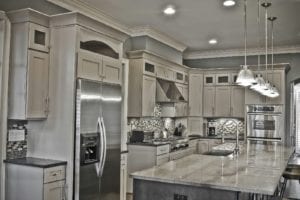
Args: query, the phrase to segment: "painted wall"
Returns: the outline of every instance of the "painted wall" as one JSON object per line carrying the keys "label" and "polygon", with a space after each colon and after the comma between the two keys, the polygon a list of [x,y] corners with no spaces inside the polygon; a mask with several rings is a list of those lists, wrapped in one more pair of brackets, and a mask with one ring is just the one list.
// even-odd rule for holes
{"label": "painted wall", "polygon": [[68,10],[65,9],[48,2],[45,0],[1,0],[0,3],[0,10],[6,11],[17,10],[17,9],[30,8],[37,10],[46,14],[50,15],[67,12]]}
{"label": "painted wall", "polygon": [[[275,55],[274,62],[277,63],[290,63],[291,69],[287,72],[286,77],[286,127],[286,131],[287,135],[289,133],[289,129],[290,111],[290,96],[291,98],[290,84],[294,79],[300,78],[300,53],[296,53],[298,54],[283,54]],[[244,63],[244,58],[242,57],[230,57],[226,58],[211,58],[207,59],[189,60],[184,60],[184,64],[190,67],[195,68],[220,68],[218,67],[226,68],[235,67],[240,65]],[[257,63],[257,56],[249,56],[248,59],[248,64],[252,65],[256,65]],[[262,59],[264,59],[263,56]]]}
{"label": "painted wall", "polygon": [[127,40],[124,45],[124,52],[138,50],[147,50],[156,54],[162,57],[179,64],[182,64],[182,58],[183,60],[182,54],[181,52],[175,49],[156,40],[147,36],[141,36],[137,37],[134,37]]}

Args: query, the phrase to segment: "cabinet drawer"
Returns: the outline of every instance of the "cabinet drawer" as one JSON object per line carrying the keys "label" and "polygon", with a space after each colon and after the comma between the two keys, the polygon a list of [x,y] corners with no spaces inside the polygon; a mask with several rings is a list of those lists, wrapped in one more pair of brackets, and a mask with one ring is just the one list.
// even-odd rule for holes
{"label": "cabinet drawer", "polygon": [[65,166],[59,166],[55,167],[49,168],[44,169],[44,183],[47,183],[56,181],[65,179]]}
{"label": "cabinet drawer", "polygon": [[157,149],[156,155],[160,155],[164,154],[169,153],[170,149],[169,145],[164,145],[162,146],[158,146]]}
{"label": "cabinet drawer", "polygon": [[158,156],[157,157],[156,161],[156,165],[160,165],[165,163],[169,161],[169,153],[166,154]]}

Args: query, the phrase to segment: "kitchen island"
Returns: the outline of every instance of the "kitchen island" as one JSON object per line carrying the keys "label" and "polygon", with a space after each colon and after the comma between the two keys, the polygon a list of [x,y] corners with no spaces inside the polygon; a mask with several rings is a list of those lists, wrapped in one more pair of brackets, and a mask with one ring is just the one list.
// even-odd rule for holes
{"label": "kitchen island", "polygon": [[206,200],[219,199],[243,199],[241,196],[251,194],[258,194],[270,196],[274,194],[277,188],[281,176],[285,169],[289,159],[295,149],[279,145],[247,144],[240,152],[239,156],[214,156],[194,154],[184,158],[166,163],[160,166],[156,166],[145,170],[133,173],[132,176],[134,179],[134,188],[133,192],[134,200],[187,200],[191,200],[202,199]]}

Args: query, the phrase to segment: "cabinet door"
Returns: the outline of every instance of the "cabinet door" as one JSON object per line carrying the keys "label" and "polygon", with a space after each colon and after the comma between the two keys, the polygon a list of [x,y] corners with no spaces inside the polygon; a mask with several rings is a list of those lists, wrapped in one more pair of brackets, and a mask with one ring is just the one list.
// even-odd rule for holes
{"label": "cabinet door", "polygon": [[156,74],[156,70],[157,70],[155,65],[152,63],[148,61],[145,61],[144,64],[143,69],[143,73],[150,76],[155,76]]}
{"label": "cabinet door", "polygon": [[208,117],[216,116],[215,115],[215,87],[204,87],[203,92],[203,116]]}
{"label": "cabinet door", "polygon": [[284,75],[284,71],[274,71],[274,75],[270,71],[268,74],[268,81],[269,79],[271,83],[275,85],[275,86],[278,90],[280,95],[278,96],[280,97],[272,98],[266,98],[266,103],[269,104],[284,104],[285,100],[285,84]]}
{"label": "cabinet door", "polygon": [[111,58],[106,56],[103,56],[103,81],[109,83],[117,84],[121,84],[122,80],[122,64],[120,60]]}
{"label": "cabinet door", "polygon": [[216,81],[215,78],[215,74],[205,74],[204,77],[204,85],[207,86],[211,86],[215,85]]}
{"label": "cabinet door", "polygon": [[156,92],[156,79],[152,77],[147,76],[143,76],[142,101],[142,116],[153,116],[155,106]]}
{"label": "cabinet door", "polygon": [[203,92],[203,74],[190,74],[189,81],[189,116],[202,116],[202,112]]}
{"label": "cabinet door", "polygon": [[100,55],[90,52],[85,51],[81,51],[78,53],[78,57],[77,76],[80,78],[88,79],[90,80],[101,81],[103,77],[102,72],[103,65],[102,60]]}
{"label": "cabinet door", "polygon": [[219,86],[221,87],[216,87],[215,112],[215,116],[228,117],[230,116],[230,109],[231,105],[230,103],[231,91],[229,86]]}
{"label": "cabinet door", "polygon": [[181,94],[185,101],[188,101],[188,86],[183,84],[175,83],[176,86]]}
{"label": "cabinet door", "polygon": [[30,49],[34,49],[40,51],[49,52],[49,29],[43,26],[38,25],[33,23],[29,23],[29,40],[28,44]]}
{"label": "cabinet door", "polygon": [[175,81],[182,83],[186,82],[185,81],[185,76],[183,72],[175,72]]}
{"label": "cabinet door", "polygon": [[229,85],[230,83],[230,75],[228,74],[216,74],[216,85]]}
{"label": "cabinet door", "polygon": [[212,151],[213,149],[213,147],[215,147],[221,144],[221,140],[218,140],[213,139],[209,140],[209,151]]}
{"label": "cabinet door", "polygon": [[33,119],[46,118],[48,113],[48,95],[49,73],[49,54],[30,50],[28,50],[28,61],[27,84],[27,96],[26,111],[27,119]]}
{"label": "cabinet door", "polygon": [[65,196],[65,190],[64,185],[65,187],[65,181],[55,181],[57,182],[47,183],[49,184],[44,184],[44,199],[42,200],[66,200]]}
{"label": "cabinet door", "polygon": [[267,101],[266,100],[265,96],[262,95],[257,92],[252,90],[248,88],[246,88],[245,91],[245,104],[263,104]]}
{"label": "cabinet door", "polygon": [[120,200],[126,200],[127,181],[127,154],[123,153],[122,155],[121,153],[121,171],[120,178],[121,176],[120,184],[121,188],[120,189]]}
{"label": "cabinet door", "polygon": [[245,89],[241,87],[236,86],[235,88],[235,86],[231,88],[231,116],[235,117],[239,117],[244,118],[245,113]]}
{"label": "cabinet door", "polygon": [[198,134],[202,135],[203,131],[203,118],[199,117],[189,117],[188,120],[188,128],[189,134],[195,134],[200,135]]}

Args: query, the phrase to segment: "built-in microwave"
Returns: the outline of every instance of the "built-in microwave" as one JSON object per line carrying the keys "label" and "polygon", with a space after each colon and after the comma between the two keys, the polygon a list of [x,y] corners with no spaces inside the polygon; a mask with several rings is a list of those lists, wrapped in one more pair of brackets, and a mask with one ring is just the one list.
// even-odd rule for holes
{"label": "built-in microwave", "polygon": [[253,139],[253,138],[270,140],[282,140],[283,138],[284,124],[284,120],[282,112],[282,105],[248,105],[247,108],[247,137]]}

